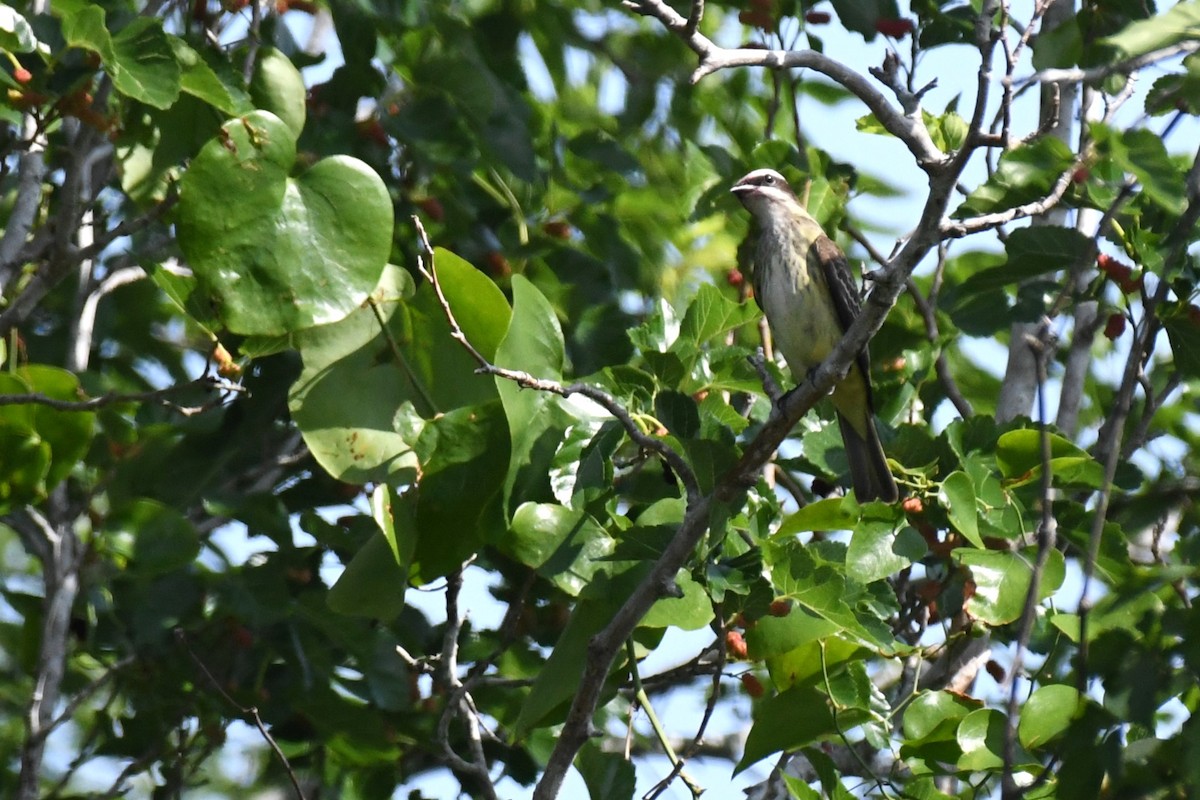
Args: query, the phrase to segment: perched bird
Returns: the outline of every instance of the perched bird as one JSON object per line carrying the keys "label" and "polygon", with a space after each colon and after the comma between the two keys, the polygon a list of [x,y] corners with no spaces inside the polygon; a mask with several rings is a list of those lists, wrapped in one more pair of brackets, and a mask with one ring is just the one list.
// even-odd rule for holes
{"label": "perched bird", "polygon": [[[744,176],[730,189],[757,221],[759,231],[753,274],[754,294],[771,327],[776,348],[784,355],[796,381],[801,381],[828,356],[861,311],[857,290],[847,267],[845,255],[801,205],[785,179],[773,169],[757,169]],[[876,428],[867,352],[865,346],[852,364],[848,375],[834,387],[832,397],[849,463],[852,483],[857,500],[895,502],[899,492],[888,466]]]}

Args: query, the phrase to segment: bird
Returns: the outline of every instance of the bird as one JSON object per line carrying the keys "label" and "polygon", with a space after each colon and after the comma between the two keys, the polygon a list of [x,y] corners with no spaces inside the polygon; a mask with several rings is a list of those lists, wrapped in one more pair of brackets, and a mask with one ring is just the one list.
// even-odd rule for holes
{"label": "bird", "polygon": [[[775,170],[764,168],[750,171],[730,188],[753,217],[759,230],[752,277],[755,298],[770,325],[776,347],[783,355],[797,383],[825,360],[861,311],[857,288],[849,271],[845,254],[826,234],[817,221],[805,210],[784,177]],[[876,428],[867,349],[865,345],[850,366],[848,374],[833,388],[832,397],[850,470],[851,483],[858,501],[896,502],[899,494]]]}

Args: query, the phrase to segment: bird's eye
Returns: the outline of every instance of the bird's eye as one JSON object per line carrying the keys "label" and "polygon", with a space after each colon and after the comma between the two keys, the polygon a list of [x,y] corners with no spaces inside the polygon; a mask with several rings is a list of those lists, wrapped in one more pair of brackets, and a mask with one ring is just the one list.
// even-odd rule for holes
{"label": "bird's eye", "polygon": [[766,175],[763,179],[764,185],[773,185],[775,181],[774,176],[770,175]]}

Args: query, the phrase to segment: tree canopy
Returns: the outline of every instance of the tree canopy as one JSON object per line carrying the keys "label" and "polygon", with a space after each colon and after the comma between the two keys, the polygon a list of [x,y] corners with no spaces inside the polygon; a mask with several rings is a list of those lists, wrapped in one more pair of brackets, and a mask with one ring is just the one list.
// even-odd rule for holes
{"label": "tree canopy", "polygon": [[[1200,305],[1196,298],[1200,203],[1200,0],[1157,9],[1148,3],[710,0],[213,1],[38,0],[0,6],[2,162],[0,188],[0,795],[33,798],[226,796],[421,797],[434,774],[466,796],[556,798],[568,779],[594,798],[732,796],[735,777],[758,797],[1186,797],[1200,784],[1198,549]],[[799,383],[776,360],[749,285],[755,231],[728,188],[758,167],[779,169],[864,277],[864,310],[828,360]],[[902,502],[856,502],[827,394],[869,340],[879,424]],[[682,695],[698,713],[683,727],[654,709]],[[818,144],[853,137],[868,144],[854,158]],[[243,775],[226,767],[251,742]]]}

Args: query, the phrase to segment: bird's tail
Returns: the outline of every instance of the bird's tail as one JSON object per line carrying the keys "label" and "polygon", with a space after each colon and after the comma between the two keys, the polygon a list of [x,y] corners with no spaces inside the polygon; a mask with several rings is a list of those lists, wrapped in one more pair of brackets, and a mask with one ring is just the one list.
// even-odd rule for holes
{"label": "bird's tail", "polygon": [[898,499],[898,489],[890,470],[878,434],[873,416],[868,413],[866,417],[865,438],[859,435],[849,419],[839,413],[839,426],[849,463],[851,479],[856,498],[860,503],[875,500],[891,503]]}

